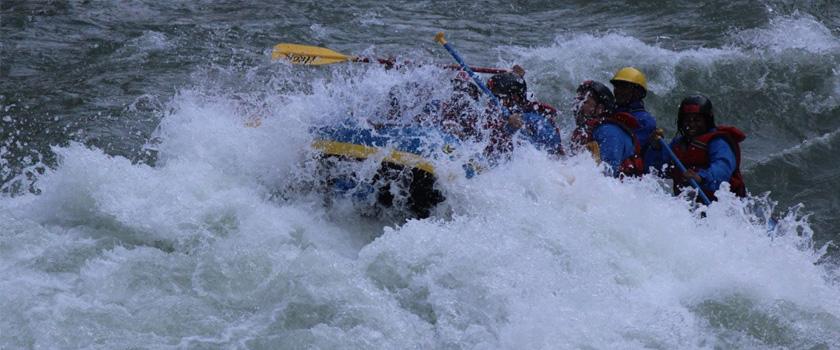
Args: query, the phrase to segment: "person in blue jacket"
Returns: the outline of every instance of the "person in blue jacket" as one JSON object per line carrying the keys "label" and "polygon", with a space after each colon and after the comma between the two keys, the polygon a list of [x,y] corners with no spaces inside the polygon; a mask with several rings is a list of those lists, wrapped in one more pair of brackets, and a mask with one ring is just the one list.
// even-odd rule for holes
{"label": "person in blue jacket", "polygon": [[638,127],[638,123],[634,117],[627,112],[616,112],[615,99],[611,91],[604,84],[594,81],[588,80],[579,85],[576,92],[578,102],[575,112],[575,121],[577,126],[572,135],[572,143],[576,146],[577,150],[588,149],[596,160],[605,162],[609,165],[613,176],[640,176],[643,171],[639,142],[634,132]]}
{"label": "person in blue jacket", "polygon": [[610,81],[613,86],[613,90],[616,101],[616,111],[630,113],[637,121],[639,125],[634,131],[642,149],[642,154],[645,154],[651,134],[656,128],[656,118],[646,110],[643,99],[647,96],[648,89],[645,75],[640,71],[633,67],[624,67],[617,71],[614,76]]}
{"label": "person in blue jacket", "polygon": [[[679,135],[671,141],[670,148],[688,170],[681,172],[672,165],[673,161],[668,154],[660,145],[659,140],[664,132],[658,128],[652,135],[650,148],[646,157],[654,168],[664,170],[662,174],[674,180],[673,188],[675,194],[679,194],[684,188],[690,187],[689,179],[694,179],[711,200],[715,200],[714,194],[723,182],[728,182],[733,193],[740,197],[746,196],[746,189],[740,170],[740,161],[741,157],[739,144],[747,137],[742,131],[732,126],[716,125],[711,101],[707,97],[698,94],[684,98],[680,105],[677,121]],[[669,166],[663,169],[663,165]]]}
{"label": "person in blue jacket", "polygon": [[527,86],[523,77],[519,74],[509,72],[494,75],[488,82],[488,87],[510,114],[506,117],[500,116],[490,119],[488,127],[491,131],[490,142],[487,153],[494,156],[512,151],[513,141],[513,136],[517,133],[521,134],[525,139],[539,149],[543,150],[552,155],[558,156],[563,154],[559,129],[555,124],[553,117],[554,109],[542,103],[529,101],[527,97]]}

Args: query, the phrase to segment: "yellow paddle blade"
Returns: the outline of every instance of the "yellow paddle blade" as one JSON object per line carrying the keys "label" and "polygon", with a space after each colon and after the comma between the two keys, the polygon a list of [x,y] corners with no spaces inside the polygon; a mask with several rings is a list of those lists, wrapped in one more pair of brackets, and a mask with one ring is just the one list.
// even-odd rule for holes
{"label": "yellow paddle blade", "polygon": [[282,43],[275,46],[272,53],[272,60],[285,59],[289,61],[293,64],[312,65],[322,65],[342,62],[354,59],[354,57],[345,55],[332,50],[320,47],[295,44]]}

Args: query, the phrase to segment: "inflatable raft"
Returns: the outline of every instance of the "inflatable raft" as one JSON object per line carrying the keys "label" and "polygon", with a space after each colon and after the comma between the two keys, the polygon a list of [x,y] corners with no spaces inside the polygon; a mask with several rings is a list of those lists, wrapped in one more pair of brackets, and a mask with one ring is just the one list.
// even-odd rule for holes
{"label": "inflatable raft", "polygon": [[[320,160],[319,173],[325,189],[333,196],[349,198],[358,203],[364,203],[388,210],[399,210],[412,217],[423,218],[428,217],[435,206],[445,200],[445,196],[437,185],[438,176],[435,164],[457,147],[459,141],[450,135],[433,130],[416,127],[389,126],[374,128],[341,125],[313,129],[314,138],[313,147],[317,152]],[[369,169],[371,165],[377,169]]]}

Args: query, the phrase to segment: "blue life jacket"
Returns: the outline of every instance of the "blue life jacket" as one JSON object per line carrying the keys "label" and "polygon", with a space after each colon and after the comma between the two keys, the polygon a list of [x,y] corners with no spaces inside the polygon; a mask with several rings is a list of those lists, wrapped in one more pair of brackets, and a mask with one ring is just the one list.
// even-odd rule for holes
{"label": "blue life jacket", "polygon": [[522,114],[523,123],[522,132],[526,139],[537,148],[555,154],[562,154],[561,138],[558,130],[550,119],[536,112],[527,112]]}

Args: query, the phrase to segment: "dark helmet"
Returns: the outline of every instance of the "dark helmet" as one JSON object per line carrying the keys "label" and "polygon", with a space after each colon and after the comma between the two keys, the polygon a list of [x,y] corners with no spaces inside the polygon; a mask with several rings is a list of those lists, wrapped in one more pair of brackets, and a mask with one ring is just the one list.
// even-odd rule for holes
{"label": "dark helmet", "polygon": [[509,73],[501,73],[493,75],[488,81],[488,87],[493,94],[501,98],[510,97],[518,97],[523,100],[526,99],[527,87],[524,78],[516,74],[507,72]]}
{"label": "dark helmet", "polygon": [[714,115],[712,102],[706,97],[702,95],[692,95],[683,99],[679,107],[677,123],[678,129],[682,133],[685,116],[689,114],[699,114],[704,116],[708,127],[713,129],[715,126]]}
{"label": "dark helmet", "polygon": [[597,103],[603,105],[609,113],[615,110],[615,98],[611,90],[603,84],[599,82],[590,80],[586,80],[578,86],[576,91],[579,97],[584,97],[587,93],[594,97]]}

